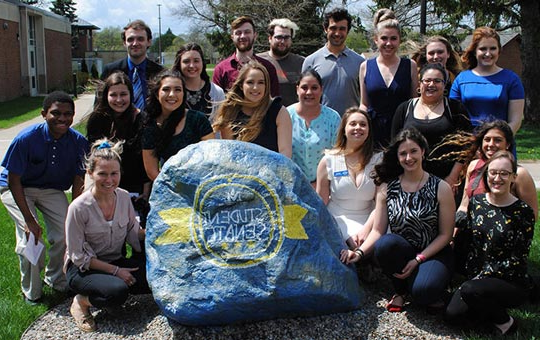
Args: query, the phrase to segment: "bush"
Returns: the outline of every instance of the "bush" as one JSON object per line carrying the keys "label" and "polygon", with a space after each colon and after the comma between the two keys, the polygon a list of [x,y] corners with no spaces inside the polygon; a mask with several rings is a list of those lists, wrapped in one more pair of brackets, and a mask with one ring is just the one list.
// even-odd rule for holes
{"label": "bush", "polygon": [[82,59],[81,64],[81,72],[88,73],[88,67],[86,63],[86,60],[84,59]]}
{"label": "bush", "polygon": [[77,79],[77,93],[79,94],[84,92],[86,88],[86,86],[90,77],[88,73],[88,72],[77,71],[76,75]]}
{"label": "bush", "polygon": [[93,63],[91,69],[91,75],[92,79],[95,79],[99,78],[98,71],[95,63]]}

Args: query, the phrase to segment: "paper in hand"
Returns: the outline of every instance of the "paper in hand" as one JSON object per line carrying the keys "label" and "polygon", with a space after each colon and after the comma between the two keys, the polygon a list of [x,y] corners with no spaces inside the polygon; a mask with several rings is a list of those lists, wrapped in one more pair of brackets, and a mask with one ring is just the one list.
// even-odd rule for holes
{"label": "paper in hand", "polygon": [[23,253],[24,255],[32,265],[37,265],[42,252],[43,252],[44,246],[42,242],[38,241],[38,242],[37,246],[35,243],[35,239],[34,234],[30,232],[29,235],[28,240]]}

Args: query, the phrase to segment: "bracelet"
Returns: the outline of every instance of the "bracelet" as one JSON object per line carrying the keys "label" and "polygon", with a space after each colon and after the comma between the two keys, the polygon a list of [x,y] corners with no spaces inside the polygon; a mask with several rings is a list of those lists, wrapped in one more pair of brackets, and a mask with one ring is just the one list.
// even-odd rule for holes
{"label": "bracelet", "polygon": [[361,247],[358,247],[354,252],[361,258],[359,259],[363,259],[365,256],[364,251],[359,248]]}
{"label": "bracelet", "polygon": [[425,262],[426,260],[426,259],[425,255],[424,255],[420,253],[416,255],[415,259],[419,264]]}
{"label": "bracelet", "polygon": [[119,270],[119,266],[116,266],[116,267],[112,275],[115,276],[116,276]]}

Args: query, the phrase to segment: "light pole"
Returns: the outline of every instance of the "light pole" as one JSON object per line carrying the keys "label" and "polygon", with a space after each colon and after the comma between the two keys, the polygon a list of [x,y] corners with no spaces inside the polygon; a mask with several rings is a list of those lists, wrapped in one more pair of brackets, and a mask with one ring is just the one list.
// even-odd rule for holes
{"label": "light pole", "polygon": [[160,64],[163,64],[161,46],[161,21],[160,10],[161,4],[157,4],[158,8],[158,13],[159,31],[158,47],[159,55],[159,60]]}

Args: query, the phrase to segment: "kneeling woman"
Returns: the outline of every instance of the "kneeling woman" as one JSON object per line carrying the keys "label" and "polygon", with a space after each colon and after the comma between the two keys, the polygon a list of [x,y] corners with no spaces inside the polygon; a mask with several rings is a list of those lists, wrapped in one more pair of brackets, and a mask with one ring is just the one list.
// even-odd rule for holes
{"label": "kneeling woman", "polygon": [[533,283],[527,272],[527,261],[534,231],[535,217],[533,209],[510,192],[517,176],[517,165],[512,154],[507,151],[498,151],[487,161],[487,169],[484,173],[483,181],[488,193],[473,196],[469,202],[467,224],[463,232],[469,235],[468,252],[465,265],[468,278],[454,294],[447,308],[447,318],[453,322],[463,317],[472,318],[479,318],[493,323],[502,334],[506,334],[516,329],[516,323],[505,309],[520,306],[528,299]]}
{"label": "kneeling woman", "polygon": [[[391,312],[401,312],[408,293],[416,303],[432,307],[443,308],[442,294],[450,281],[453,267],[453,257],[449,243],[451,239],[454,225],[455,204],[450,186],[439,178],[424,171],[422,163],[425,155],[428,151],[427,141],[415,128],[401,130],[384,153],[382,162],[376,165],[374,182],[381,187],[377,194],[373,229],[364,243],[354,251],[342,250],[341,261],[349,263],[361,260],[372,251],[381,268],[391,279],[396,293],[387,305],[387,310]],[[389,225],[392,234],[385,234]]]}
{"label": "kneeling woman", "polygon": [[144,239],[144,230],[140,228],[128,191],[118,188],[121,170],[120,166],[121,142],[115,144],[103,138],[94,143],[87,161],[87,172],[93,181],[93,187],[82,194],[69,205],[66,221],[66,257],[64,268],[69,288],[76,293],[70,311],[80,329],[87,332],[96,331],[96,326],[90,310],[91,305],[98,308],[114,306],[119,306],[124,303],[130,293],[149,293],[144,264],[134,259],[127,259],[122,256],[122,247],[127,241],[136,251],[140,251],[140,240]]}

